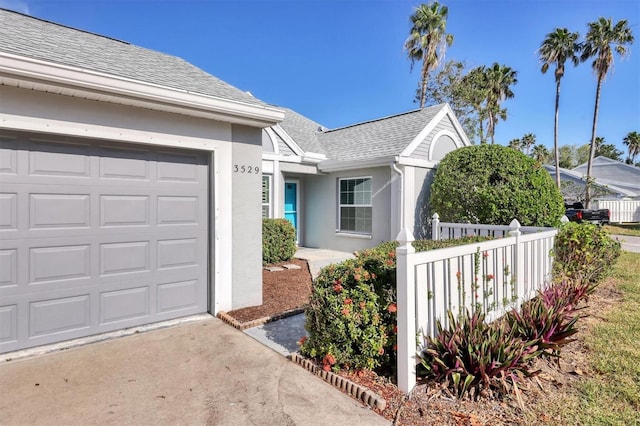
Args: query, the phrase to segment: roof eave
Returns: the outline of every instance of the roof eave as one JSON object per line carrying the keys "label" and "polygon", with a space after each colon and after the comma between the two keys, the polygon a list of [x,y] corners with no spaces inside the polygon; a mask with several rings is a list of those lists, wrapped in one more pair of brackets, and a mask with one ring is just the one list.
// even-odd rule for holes
{"label": "roof eave", "polygon": [[360,169],[374,167],[387,166],[397,161],[397,156],[386,156],[384,157],[380,157],[364,160],[328,160],[320,162],[318,165],[319,170],[323,172],[331,172],[349,170]]}
{"label": "roof eave", "polygon": [[84,69],[29,58],[0,51],[0,84],[22,87],[30,85],[32,89],[57,93],[80,97],[168,112],[263,128],[276,124],[284,119],[284,111],[273,107],[230,100],[148,83]]}

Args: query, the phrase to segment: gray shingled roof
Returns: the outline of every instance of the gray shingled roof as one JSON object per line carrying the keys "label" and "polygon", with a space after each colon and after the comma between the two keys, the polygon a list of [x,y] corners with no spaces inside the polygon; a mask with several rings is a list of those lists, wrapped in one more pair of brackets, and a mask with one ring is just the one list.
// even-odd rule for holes
{"label": "gray shingled roof", "polygon": [[322,126],[310,119],[288,108],[278,107],[285,110],[285,119],[279,124],[295,142],[306,152],[311,152],[323,154],[326,154],[326,150],[321,144],[318,139],[319,135],[321,134],[319,130]]}
{"label": "gray shingled roof", "polygon": [[399,155],[444,106],[443,104],[401,114],[324,132],[318,136],[319,141],[324,147],[328,157],[335,160],[343,161],[364,160]]}
{"label": "gray shingled roof", "polygon": [[265,105],[265,103],[177,57],[147,49],[114,39],[53,23],[4,9],[0,9],[0,51],[41,60],[95,71],[180,90],[258,105]]}

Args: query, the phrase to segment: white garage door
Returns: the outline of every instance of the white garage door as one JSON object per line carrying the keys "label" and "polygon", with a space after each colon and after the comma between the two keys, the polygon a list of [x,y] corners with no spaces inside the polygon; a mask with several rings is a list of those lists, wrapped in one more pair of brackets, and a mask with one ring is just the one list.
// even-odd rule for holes
{"label": "white garage door", "polygon": [[33,134],[1,132],[0,137],[0,353],[193,314],[207,312],[208,276],[208,155],[198,151],[152,148],[115,143],[65,139]]}

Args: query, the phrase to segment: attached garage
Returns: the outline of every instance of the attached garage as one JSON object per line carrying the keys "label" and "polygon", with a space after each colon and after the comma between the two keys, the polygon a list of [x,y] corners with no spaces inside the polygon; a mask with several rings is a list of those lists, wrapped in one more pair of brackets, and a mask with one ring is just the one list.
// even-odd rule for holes
{"label": "attached garage", "polygon": [[130,145],[23,133],[3,132],[0,141],[0,171],[2,178],[0,203],[2,238],[0,242],[0,340],[3,352],[207,311],[209,227],[208,223],[209,175],[208,155],[199,151],[134,147]]}
{"label": "attached garage", "polygon": [[178,58],[134,46],[130,44],[0,9],[0,228],[0,353],[7,352],[206,312],[213,313],[261,303],[261,174],[233,172],[261,166],[261,130],[282,120],[283,113]]}

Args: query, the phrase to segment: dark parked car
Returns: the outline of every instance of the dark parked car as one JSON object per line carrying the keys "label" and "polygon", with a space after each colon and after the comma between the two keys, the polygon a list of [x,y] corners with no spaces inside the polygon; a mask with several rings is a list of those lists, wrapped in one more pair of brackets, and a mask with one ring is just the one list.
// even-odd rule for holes
{"label": "dark parked car", "polygon": [[609,223],[610,215],[610,209],[599,209],[595,210],[589,209],[585,209],[581,202],[577,202],[572,204],[565,204],[565,214],[569,220],[580,223],[585,222],[589,222],[601,225]]}

